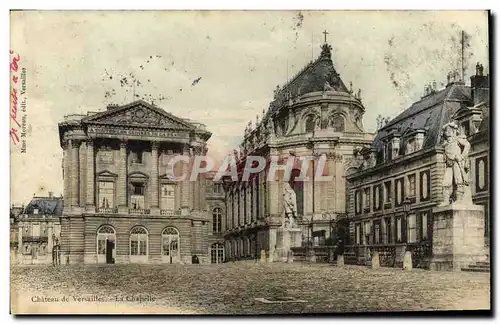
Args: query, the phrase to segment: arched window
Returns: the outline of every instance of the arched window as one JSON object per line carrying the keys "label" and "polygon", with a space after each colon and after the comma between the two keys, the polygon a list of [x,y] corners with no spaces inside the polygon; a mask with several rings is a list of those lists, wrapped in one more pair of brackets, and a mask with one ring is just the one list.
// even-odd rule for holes
{"label": "arched window", "polygon": [[116,235],[114,228],[108,225],[102,225],[97,231],[96,240],[97,238],[97,263],[113,263],[115,257],[116,251],[115,247]]}
{"label": "arched window", "polygon": [[130,236],[130,256],[148,256],[148,235],[147,230],[141,226],[137,226],[131,229]]}
{"label": "arched window", "polygon": [[222,230],[222,212],[221,208],[214,208],[212,212],[213,220],[213,233],[220,233]]}
{"label": "arched window", "polygon": [[225,262],[224,261],[224,247],[222,244],[218,243],[214,243],[211,247],[211,262],[216,264]]}
{"label": "arched window", "polygon": [[162,261],[165,263],[176,263],[180,262],[180,240],[179,233],[177,229],[173,227],[166,227],[162,233]]}
{"label": "arched window", "polygon": [[305,124],[305,132],[308,133],[313,132],[315,128],[316,118],[314,115],[309,115],[306,117]]}
{"label": "arched window", "polygon": [[332,127],[335,132],[344,132],[345,128],[345,122],[343,117],[339,114],[336,114],[330,117],[330,127]]}

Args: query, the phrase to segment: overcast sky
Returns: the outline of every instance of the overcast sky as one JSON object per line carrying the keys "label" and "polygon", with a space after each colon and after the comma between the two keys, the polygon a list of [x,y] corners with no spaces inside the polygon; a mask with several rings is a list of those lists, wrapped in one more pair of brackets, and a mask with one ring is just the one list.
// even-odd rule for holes
{"label": "overcast sky", "polygon": [[67,114],[103,111],[108,103],[124,104],[133,100],[132,88],[120,85],[121,76],[133,74],[141,84],[135,90],[137,95],[155,99],[158,106],[175,115],[205,123],[213,135],[209,142],[210,154],[219,157],[238,146],[246,124],[267,108],[277,84],[283,84],[319,53],[324,37],[322,31],[327,30],[335,68],[345,83],[352,82],[355,90],[361,88],[365,109],[364,124],[367,131],[375,131],[377,114],[393,117],[422,96],[425,84],[435,80],[440,88],[445,85],[447,72],[460,67],[460,30],[465,30],[470,36],[470,46],[465,53],[467,63],[466,80],[471,76],[476,62],[481,61],[488,72],[488,37],[487,16],[486,12],[335,12],[306,11],[260,12],[91,12],[33,12],[14,12],[11,16],[11,49],[21,55],[21,66],[27,69],[27,114],[29,129],[26,154],[19,153],[19,146],[11,146],[12,203],[27,203],[33,194],[44,195],[51,191],[58,195],[62,193],[62,150],[59,145],[57,124]]}

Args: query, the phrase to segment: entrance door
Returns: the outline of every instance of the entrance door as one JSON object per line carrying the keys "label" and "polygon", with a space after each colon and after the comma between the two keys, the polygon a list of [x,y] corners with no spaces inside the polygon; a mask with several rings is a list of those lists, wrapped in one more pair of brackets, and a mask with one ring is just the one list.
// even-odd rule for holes
{"label": "entrance door", "polygon": [[106,240],[106,263],[109,264],[113,264],[114,262],[113,256],[114,242],[109,240]]}

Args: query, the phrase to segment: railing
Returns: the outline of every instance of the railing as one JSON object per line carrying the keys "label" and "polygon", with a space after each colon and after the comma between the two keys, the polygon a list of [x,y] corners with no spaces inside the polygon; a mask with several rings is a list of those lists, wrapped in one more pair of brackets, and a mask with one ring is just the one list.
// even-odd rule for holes
{"label": "railing", "polygon": [[432,254],[432,247],[430,242],[423,242],[419,243],[410,243],[406,246],[406,250],[411,252],[412,256],[412,266],[415,268],[428,268]]}
{"label": "railing", "polygon": [[136,215],[143,215],[150,214],[150,210],[148,209],[129,209],[129,214]]}
{"label": "railing", "polygon": [[46,242],[44,243],[48,242],[48,236],[23,236],[22,238],[22,242]]}
{"label": "railing", "polygon": [[96,209],[96,213],[107,214],[114,214],[118,213],[118,209],[116,208],[105,208],[97,207]]}
{"label": "railing", "polygon": [[165,216],[173,216],[175,215],[175,211],[173,210],[160,210],[160,215]]}
{"label": "railing", "polygon": [[[384,266],[393,267],[397,265],[396,245],[357,245],[353,246],[345,246],[344,259],[346,264],[366,264],[367,260],[372,258],[374,251],[379,253],[380,266]],[[432,253],[432,248],[430,242],[422,242],[418,243],[409,243],[405,245],[406,251],[411,251],[412,257],[412,264],[414,268],[428,268]],[[399,262],[402,262],[402,256],[401,254]],[[368,258],[368,251],[370,255]]]}

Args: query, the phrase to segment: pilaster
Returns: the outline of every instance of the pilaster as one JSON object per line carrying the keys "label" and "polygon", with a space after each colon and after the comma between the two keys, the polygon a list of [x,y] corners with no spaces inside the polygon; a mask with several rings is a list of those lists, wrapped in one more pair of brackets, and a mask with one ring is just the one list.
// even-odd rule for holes
{"label": "pilaster", "polygon": [[79,189],[78,185],[79,181],[79,141],[75,140],[70,140],[69,143],[71,155],[71,160],[70,165],[71,171],[70,182],[71,190],[70,203],[72,207],[75,206],[75,207],[79,206]]}
{"label": "pilaster", "polygon": [[[184,213],[189,210],[189,192],[190,194],[189,187],[190,182],[189,180],[188,167],[189,167],[187,163],[183,162],[182,161],[182,165],[181,172],[183,177],[184,175],[184,179],[181,184],[181,209],[184,210]],[[183,149],[183,155],[189,157],[190,155],[189,145],[185,145]]]}
{"label": "pilaster", "polygon": [[87,188],[86,196],[86,200],[87,210],[91,212],[95,212],[95,165],[94,148],[94,144],[93,140],[88,139],[86,146],[87,150],[86,157],[86,171],[87,175],[86,180],[86,190]]}
{"label": "pilaster", "polygon": [[118,182],[117,188],[118,192],[118,204],[119,212],[127,212],[127,153],[127,143],[124,139],[120,142],[119,163],[119,173],[117,182]]}
{"label": "pilaster", "polygon": [[80,167],[79,174],[79,204],[81,208],[85,208],[86,202],[86,180],[85,182],[86,176],[86,150],[87,152],[86,142],[82,142],[79,149],[79,163]]}
{"label": "pilaster", "polygon": [[159,209],[159,205],[158,182],[158,152],[159,142],[152,142],[151,147],[152,148],[151,153],[151,165],[152,165],[150,181],[150,192],[151,210]]}

